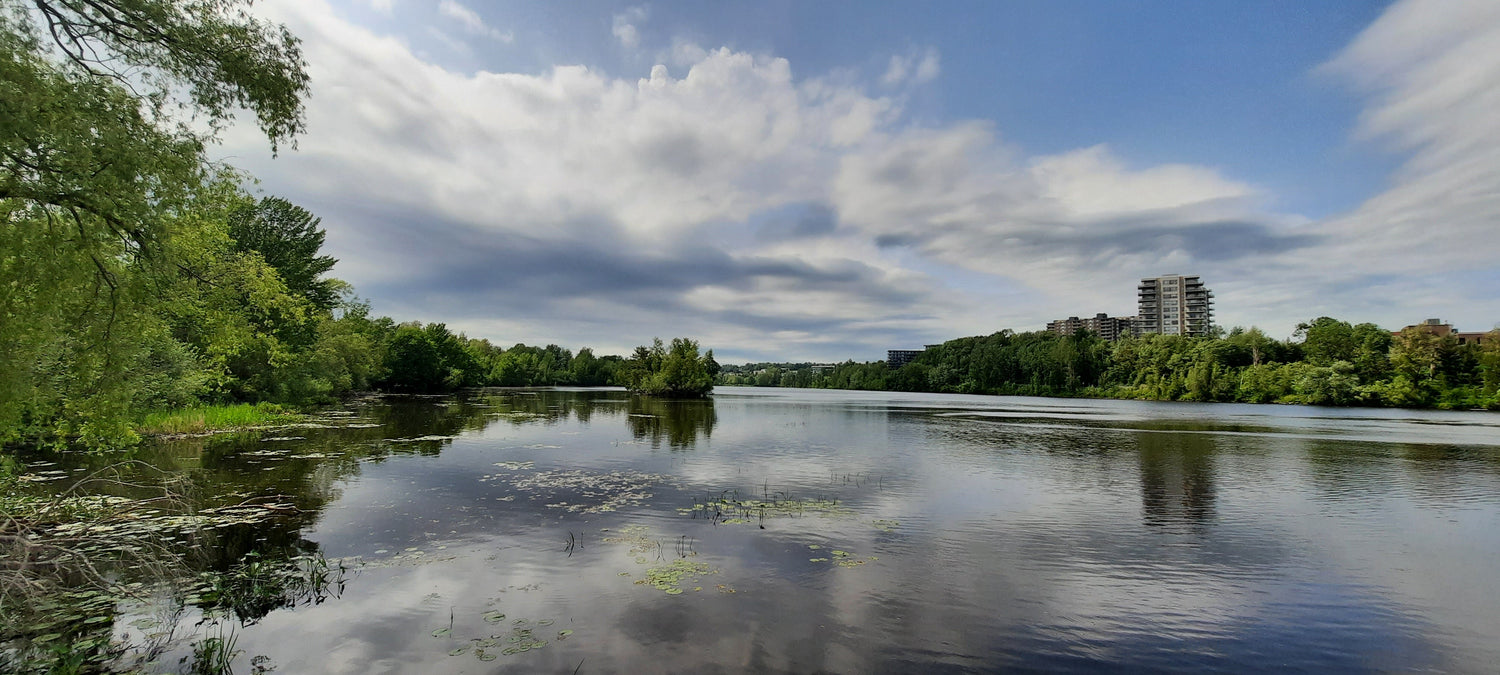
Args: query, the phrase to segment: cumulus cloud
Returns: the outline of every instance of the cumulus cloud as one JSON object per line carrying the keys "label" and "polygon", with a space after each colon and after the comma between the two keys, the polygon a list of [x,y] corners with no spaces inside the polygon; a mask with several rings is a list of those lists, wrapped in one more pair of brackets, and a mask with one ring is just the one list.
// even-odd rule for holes
{"label": "cumulus cloud", "polygon": [[489,37],[507,43],[513,42],[514,36],[512,32],[501,31],[488,25],[477,12],[453,0],[442,0],[438,6],[438,10],[441,15],[459,22],[469,33]]}
{"label": "cumulus cloud", "polygon": [[645,21],[648,15],[647,9],[642,6],[635,6],[614,15],[612,25],[612,33],[622,46],[629,49],[633,49],[639,46],[640,38],[637,26]]}
{"label": "cumulus cloud", "polygon": [[[273,162],[258,154],[253,128],[232,130],[226,153],[246,159],[268,189],[303,203],[324,217],[341,275],[398,318],[432,318],[486,337],[624,349],[653,335],[692,334],[730,358],[876,358],[886,348],[1041,324],[1054,315],[1132,311],[1135,278],[1171,271],[1205,274],[1220,297],[1221,318],[1284,328],[1317,313],[1357,310],[1430,314],[1415,307],[1443,285],[1430,274],[1419,284],[1390,275],[1454,261],[1478,270],[1495,259],[1496,195],[1500,190],[1493,119],[1497,59],[1480,47],[1497,37],[1490,13],[1439,21],[1422,5],[1398,5],[1324,69],[1332,73],[1382,73],[1363,80],[1373,100],[1362,125],[1364,137],[1394,139],[1414,155],[1393,186],[1349,215],[1319,223],[1266,211],[1267,194],[1215,168],[1182,164],[1136,166],[1103,145],[1034,157],[1009,144],[985,120],[918,126],[904,119],[901,96],[880,96],[843,77],[794,75],[787,59],[679,42],[642,76],[614,76],[583,66],[558,65],[539,73],[455,72],[424,60],[395,38],[349,23],[324,3],[284,1],[264,8],[303,37],[315,87],[298,151]],[[928,81],[940,72],[938,53],[930,49],[894,58],[883,80],[892,85]],[[624,46],[637,46],[644,8],[617,15],[614,33]],[[1385,22],[1423,21],[1425,38]],[[1390,292],[1384,308],[1351,299]],[[1388,54],[1389,31],[1406,40]],[[1405,314],[1369,317],[1397,324]]]}

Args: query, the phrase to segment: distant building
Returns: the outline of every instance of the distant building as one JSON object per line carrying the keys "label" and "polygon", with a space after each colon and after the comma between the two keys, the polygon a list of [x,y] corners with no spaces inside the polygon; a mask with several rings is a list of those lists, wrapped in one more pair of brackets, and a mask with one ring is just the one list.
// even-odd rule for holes
{"label": "distant building", "polygon": [[1205,286],[1198,276],[1167,275],[1154,278],[1143,278],[1138,285],[1139,333],[1154,333],[1170,335],[1203,336],[1209,334],[1212,324],[1213,293]]}
{"label": "distant building", "polygon": [[1094,317],[1083,319],[1076,317],[1056,320],[1048,323],[1047,330],[1051,332],[1063,335],[1073,335],[1083,330],[1087,330],[1096,334],[1105,340],[1114,341],[1134,334],[1139,317],[1110,317],[1104,313],[1098,313]]}
{"label": "distant building", "polygon": [[[1483,332],[1457,332],[1452,325],[1444,322],[1437,318],[1430,318],[1418,324],[1407,326],[1402,330],[1419,328],[1440,336],[1454,336],[1459,344],[1478,344],[1486,340],[1487,334]],[[1392,336],[1398,336],[1403,331],[1395,331]]]}
{"label": "distant building", "polygon": [[895,369],[907,364],[918,357],[924,350],[912,350],[894,349],[888,351],[888,355],[887,362],[888,368]]}

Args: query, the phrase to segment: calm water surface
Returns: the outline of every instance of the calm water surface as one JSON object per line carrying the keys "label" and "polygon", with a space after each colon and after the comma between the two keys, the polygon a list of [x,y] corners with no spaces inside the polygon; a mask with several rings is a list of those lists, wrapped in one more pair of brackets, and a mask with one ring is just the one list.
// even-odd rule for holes
{"label": "calm water surface", "polygon": [[[262,654],[283,673],[683,672],[1268,671],[1402,671],[1495,672],[1500,656],[1500,416],[1489,414],[1150,403],[722,387],[709,402],[650,402],[613,390],[491,390],[450,397],[384,397],[348,407],[354,427],[273,432],[257,437],[162,444],[155,458],[244,494],[291,494],[306,513],[225,543],[227,560],[250,548],[320,551],[354,566],[342,596],[320,604],[277,610],[238,631],[239,671]],[[511,655],[501,652],[522,628],[547,645]]]}

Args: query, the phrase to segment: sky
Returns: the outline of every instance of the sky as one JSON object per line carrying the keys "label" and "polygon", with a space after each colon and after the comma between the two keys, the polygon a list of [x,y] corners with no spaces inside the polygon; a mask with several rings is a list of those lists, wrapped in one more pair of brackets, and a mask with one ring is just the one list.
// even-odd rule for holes
{"label": "sky", "polygon": [[1198,274],[1216,294],[1215,323],[1290,337],[1297,323],[1325,315],[1394,328],[1438,316],[1465,330],[1489,330],[1500,316],[1500,2],[1465,0],[1370,2],[769,2],[744,3],[494,2],[447,0],[262,0],[254,11],[299,35],[312,79],[305,134],[275,158],[248,122],[229,129],[214,154],[258,177],[257,192],[288,198],[321,216],[336,270],[380,315],[445,324],[472,337],[625,353],[654,337],[694,337],[724,362],[878,360],[886,351],[1004,330],[1035,330],[1066,316],[1134,315],[1136,281],[1161,274]]}

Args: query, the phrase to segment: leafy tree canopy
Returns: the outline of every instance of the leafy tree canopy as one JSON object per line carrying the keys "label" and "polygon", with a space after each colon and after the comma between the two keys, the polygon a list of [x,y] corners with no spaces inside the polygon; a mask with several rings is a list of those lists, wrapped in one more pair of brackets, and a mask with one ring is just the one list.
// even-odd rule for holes
{"label": "leafy tree canopy", "polygon": [[320,278],[335,266],[337,259],[319,254],[324,243],[326,233],[318,227],[321,220],[301,207],[278,197],[265,197],[255,204],[237,209],[230,217],[230,233],[237,251],[252,251],[258,253],[278,274],[291,292],[302,296],[320,310],[328,310],[338,303],[342,284],[336,280]]}
{"label": "leafy tree canopy", "polygon": [[692,398],[705,396],[712,390],[714,377],[710,372],[710,363],[717,367],[710,355],[700,356],[698,342],[685,338],[674,338],[669,348],[657,337],[651,347],[639,346],[624,368],[625,386],[633,392],[654,396]]}

